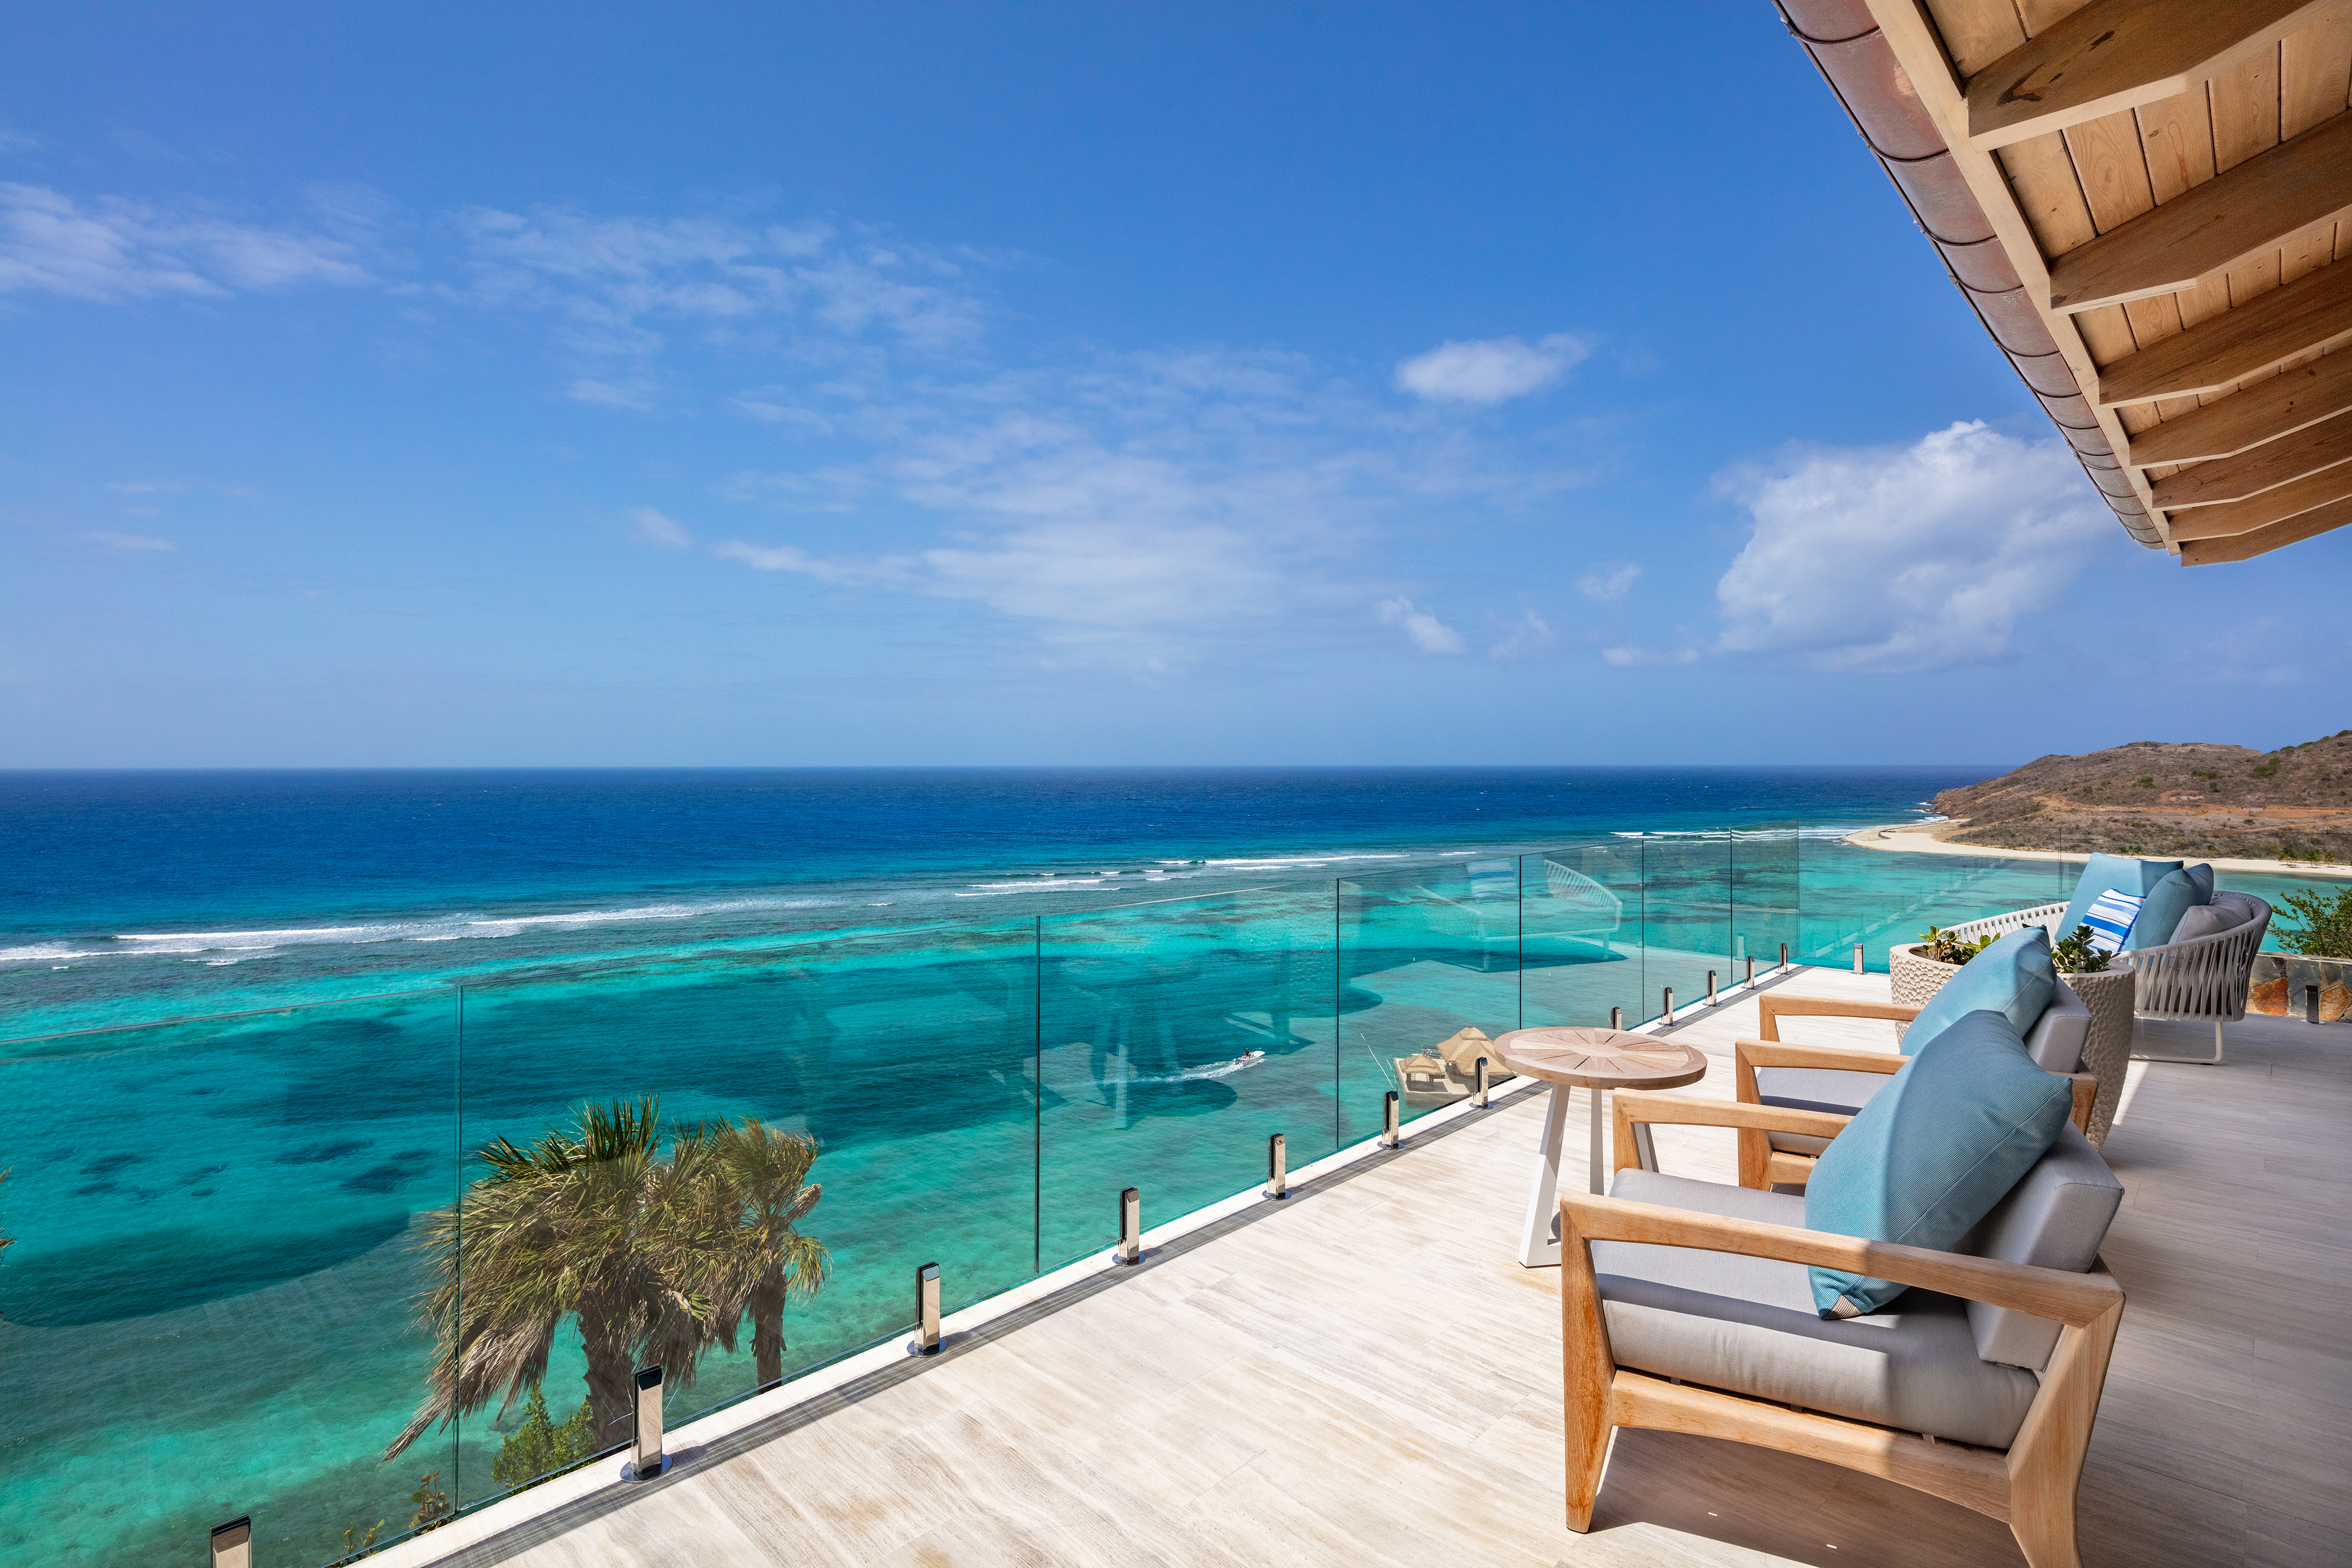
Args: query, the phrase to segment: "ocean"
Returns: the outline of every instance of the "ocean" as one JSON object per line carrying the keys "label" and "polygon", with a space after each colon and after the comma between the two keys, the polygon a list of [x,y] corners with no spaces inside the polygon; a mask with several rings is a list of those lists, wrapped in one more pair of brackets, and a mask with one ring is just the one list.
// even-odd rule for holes
{"label": "ocean", "polygon": [[[1400,1061],[1462,1030],[1641,1018],[1780,955],[1837,962],[1922,928],[2061,896],[2073,869],[2052,862],[1873,852],[1840,841],[1847,829],[1910,819],[1935,792],[2000,768],[475,771],[0,775],[0,1371],[16,1413],[0,1427],[0,1531],[13,1564],[108,1563],[191,1555],[209,1525],[251,1513],[260,1561],[319,1564],[409,1528],[421,1493],[471,1506],[500,1494],[492,1469],[523,1416],[496,1401],[383,1459],[425,1387],[434,1343],[419,1318],[425,1216],[456,1202],[491,1139],[530,1141],[591,1105],[654,1098],[666,1127],[747,1115],[817,1139],[823,1197],[802,1228],[831,1249],[830,1278],[786,1312],[788,1376],[904,1333],[911,1268],[939,1261],[950,1311],[1109,1245],[1118,1190],[1139,1186],[1152,1226],[1252,1186],[1276,1131],[1299,1166],[1373,1133]],[[754,1391],[749,1343],[669,1369],[671,1422]],[[543,1384],[559,1423],[580,1404],[584,1366],[577,1333],[562,1329]]]}

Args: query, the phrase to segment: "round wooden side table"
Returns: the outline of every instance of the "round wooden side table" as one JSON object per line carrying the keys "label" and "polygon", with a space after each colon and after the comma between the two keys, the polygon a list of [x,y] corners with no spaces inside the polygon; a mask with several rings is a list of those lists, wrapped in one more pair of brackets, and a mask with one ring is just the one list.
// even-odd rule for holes
{"label": "round wooden side table", "polygon": [[1583,1087],[1591,1092],[1590,1191],[1603,1193],[1605,1093],[1610,1089],[1666,1089],[1688,1084],[1703,1079],[1709,1064],[1705,1055],[1692,1047],[1646,1035],[1602,1028],[1551,1027],[1508,1031],[1492,1041],[1493,1054],[1507,1071],[1552,1084],[1519,1257],[1524,1267],[1558,1265],[1559,1255],[1557,1197],[1559,1159],[1571,1087]]}

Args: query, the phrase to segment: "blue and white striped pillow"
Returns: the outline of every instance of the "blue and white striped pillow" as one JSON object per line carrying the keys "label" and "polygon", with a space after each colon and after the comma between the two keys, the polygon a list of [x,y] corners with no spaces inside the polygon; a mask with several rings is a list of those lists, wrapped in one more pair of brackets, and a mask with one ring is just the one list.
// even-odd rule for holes
{"label": "blue and white striped pillow", "polygon": [[2093,949],[2110,954],[2121,951],[2144,903],[2144,897],[2110,888],[2099,894],[2086,911],[2082,923],[2089,927]]}

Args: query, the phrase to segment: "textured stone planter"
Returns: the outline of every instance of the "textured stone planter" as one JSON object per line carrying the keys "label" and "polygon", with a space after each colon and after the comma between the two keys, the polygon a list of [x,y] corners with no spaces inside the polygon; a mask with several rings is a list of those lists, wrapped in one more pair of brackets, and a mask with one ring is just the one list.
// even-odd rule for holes
{"label": "textured stone planter", "polygon": [[[2112,969],[2091,974],[2059,976],[2073,989],[2093,1017],[2081,1069],[2100,1080],[2087,1135],[2095,1147],[2103,1145],[2120,1098],[2133,1036],[2134,976],[2128,969]],[[1931,960],[1919,952],[1916,944],[1891,949],[1890,972],[1892,1000],[1899,1006],[1923,1007],[1961,967]],[[1897,1024],[1898,1042],[1908,1026]]]}
{"label": "textured stone planter", "polygon": [[2110,969],[2095,973],[2058,976],[2061,982],[2071,987],[2093,1016],[2081,1070],[2095,1075],[2100,1082],[2086,1134],[2093,1145],[2102,1147],[2118,1105],[2129,1060],[2134,1030],[2135,974],[2129,969]]}

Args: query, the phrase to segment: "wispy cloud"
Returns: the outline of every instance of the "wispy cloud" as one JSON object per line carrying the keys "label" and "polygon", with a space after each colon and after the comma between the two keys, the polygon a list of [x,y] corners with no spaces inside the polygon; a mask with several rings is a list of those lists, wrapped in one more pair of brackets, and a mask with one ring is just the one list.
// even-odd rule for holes
{"label": "wispy cloud", "polygon": [[1496,660],[1514,661],[1537,657],[1555,645],[1557,638],[1549,624],[1530,609],[1502,638],[1489,648],[1489,656]]}
{"label": "wispy cloud", "polygon": [[1597,564],[1580,576],[1577,582],[1578,591],[1589,599],[1601,603],[1624,599],[1643,570],[1637,563],[1613,561]]}
{"label": "wispy cloud", "polygon": [[1537,392],[1559,381],[1569,369],[1590,353],[1589,345],[1573,335],[1555,332],[1531,344],[1518,338],[1449,342],[1399,362],[1394,374],[1397,387],[1426,400],[1490,404]]}
{"label": "wispy cloud", "polygon": [[1755,518],[1754,535],[1717,586],[1725,627],[1717,647],[1727,653],[1781,653],[1825,672],[1897,673],[1994,661],[2006,654],[2017,620],[2052,604],[2113,528],[2108,513],[2062,442],[2010,438],[1979,423],[1960,423],[1903,448],[1793,449],[1776,465],[1723,475],[1717,486],[1743,502]]}
{"label": "wispy cloud", "polygon": [[1464,642],[1458,632],[1448,627],[1433,613],[1416,609],[1410,599],[1400,597],[1381,601],[1376,608],[1377,617],[1383,625],[1402,626],[1415,646],[1426,653],[1437,655],[1459,654],[1465,651]]}
{"label": "wispy cloud", "polygon": [[1696,663],[1701,655],[1697,647],[1687,647],[1673,651],[1650,651],[1630,646],[1612,646],[1601,649],[1602,661],[1613,667],[1681,666]]}
{"label": "wispy cloud", "polygon": [[94,530],[84,535],[87,538],[116,549],[130,551],[173,551],[176,547],[169,540],[153,537],[121,533],[109,530]]}
{"label": "wispy cloud", "polygon": [[45,187],[0,182],[0,293],[47,293],[91,301],[116,301],[167,296],[221,297],[238,290],[278,288],[306,283],[354,284],[371,281],[355,238],[316,225],[270,225],[242,223],[188,205],[169,208],[112,196],[81,201]]}
{"label": "wispy cloud", "polygon": [[629,517],[640,538],[646,542],[670,549],[688,549],[693,544],[692,537],[682,524],[656,509],[650,507],[640,507],[630,512]]}

